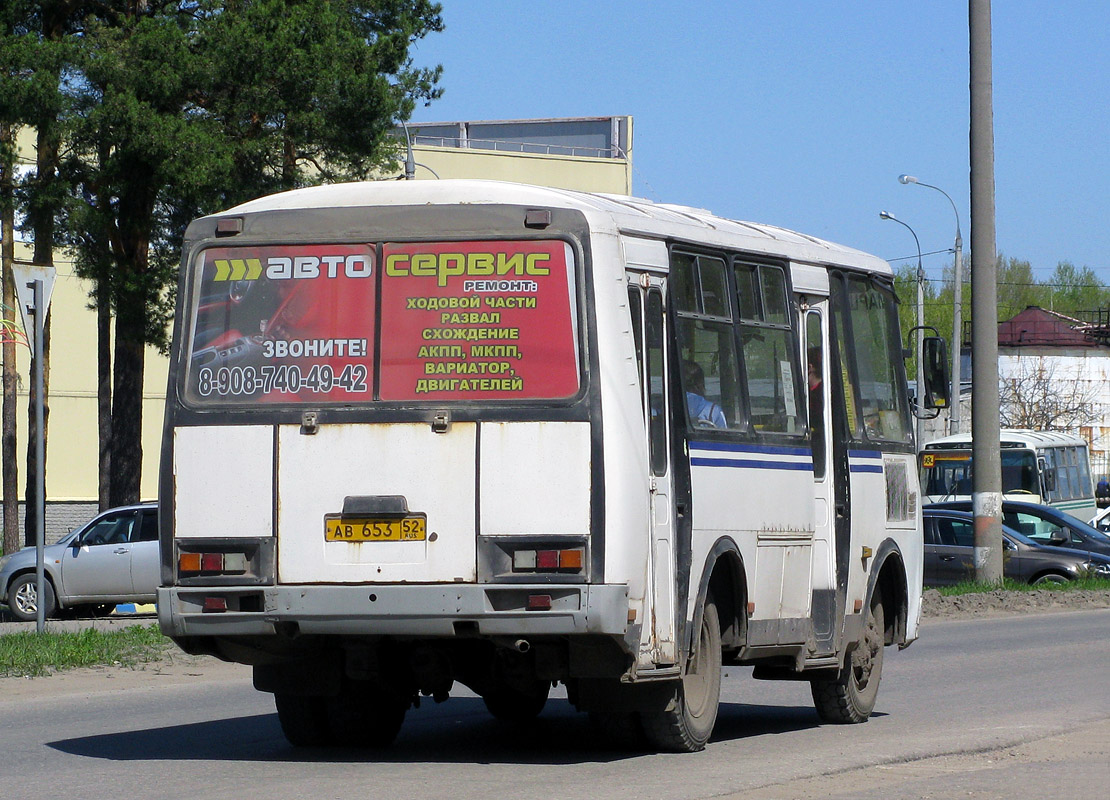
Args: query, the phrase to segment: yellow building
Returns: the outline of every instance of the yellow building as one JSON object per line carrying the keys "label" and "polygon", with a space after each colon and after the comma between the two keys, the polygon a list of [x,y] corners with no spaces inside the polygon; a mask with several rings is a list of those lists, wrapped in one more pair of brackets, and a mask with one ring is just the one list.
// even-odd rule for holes
{"label": "yellow building", "polygon": [[[621,117],[434,123],[409,124],[415,179],[458,178],[486,178],[613,194],[631,194],[632,118]],[[57,250],[53,259],[57,274],[49,309],[51,329],[48,436],[46,466],[47,541],[53,541],[97,512],[98,472],[96,312],[89,307],[91,284],[76,276],[71,255]],[[154,348],[147,348],[144,386],[142,498],[155,499],[168,363]],[[16,348],[19,380],[18,438],[21,500],[26,481],[27,411],[30,362],[27,347]],[[21,169],[34,168],[34,132],[23,130],[19,140]],[[31,244],[16,234],[15,259],[25,261],[31,259]],[[404,140],[406,131],[398,129],[397,138]]]}

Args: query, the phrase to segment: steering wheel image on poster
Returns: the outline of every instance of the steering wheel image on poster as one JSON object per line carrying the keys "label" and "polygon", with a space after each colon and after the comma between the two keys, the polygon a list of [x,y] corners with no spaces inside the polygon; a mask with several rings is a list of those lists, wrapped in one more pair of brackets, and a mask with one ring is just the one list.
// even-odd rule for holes
{"label": "steering wheel image on poster", "polygon": [[313,325],[328,324],[330,320],[324,308],[324,299],[320,291],[314,291],[311,282],[293,286],[286,294],[270,318],[262,323],[262,330],[265,339],[292,338],[303,336]]}
{"label": "steering wheel image on poster", "polygon": [[263,342],[271,320],[276,318],[293,293],[285,287],[262,280],[239,280],[215,285],[221,290],[203,297],[198,311],[192,360],[194,367],[213,369],[258,366],[263,363]]}

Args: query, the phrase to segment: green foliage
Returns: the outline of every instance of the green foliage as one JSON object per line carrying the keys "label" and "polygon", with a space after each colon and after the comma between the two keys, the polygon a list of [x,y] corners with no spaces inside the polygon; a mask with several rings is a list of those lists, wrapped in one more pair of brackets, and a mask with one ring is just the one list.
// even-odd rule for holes
{"label": "green foliage", "polygon": [[140,473],[143,348],[149,344],[165,350],[184,228],[192,218],[271,192],[319,182],[366,177],[395,157],[396,147],[388,133],[397,122],[409,118],[416,103],[438,98],[440,68],[415,68],[408,54],[412,43],[443,28],[439,4],[425,0],[166,0],[138,3],[115,0],[6,0],[0,9],[0,120],[38,129],[40,152],[51,157],[23,187],[21,207],[36,234],[36,251],[53,244],[55,218],[61,238],[74,250],[77,273],[93,282],[92,306],[109,309],[114,317],[110,503],[137,500]]}
{"label": "green foliage", "polygon": [[[1096,273],[1088,267],[1078,268],[1066,261],[1060,262],[1050,277],[1040,283],[1034,276],[1031,264],[1027,261],[999,255],[996,277],[997,293],[997,322],[1008,320],[1030,306],[1037,306],[1081,319],[1087,319],[1093,311],[1110,306],[1110,287],[1100,285]],[[955,351],[951,344],[954,309],[953,266],[948,264],[944,269],[941,281],[926,280],[924,284],[924,323],[935,328],[950,343],[950,354]],[[904,334],[916,325],[916,265],[901,265],[895,272],[895,289],[900,302],[899,311],[901,328]],[[971,293],[968,261],[965,257],[962,285],[962,327],[968,328],[971,317]],[[907,373],[913,376],[912,359],[907,366]]]}
{"label": "green foliage", "polygon": [[90,628],[75,632],[21,632],[0,635],[0,676],[40,676],[67,669],[106,665],[132,666],[157,660],[164,656],[170,646],[170,640],[162,635],[157,625],[135,625],[112,631],[103,631]]}
{"label": "green foliage", "polygon": [[1097,276],[1089,267],[1076,268],[1070,261],[1060,261],[1048,281],[1052,288],[1050,303],[1052,309],[1071,316],[1080,316],[1089,311],[1110,305],[1110,288],[1101,286]]}
{"label": "green foliage", "polygon": [[415,101],[435,99],[440,69],[414,69],[408,56],[409,43],[442,27],[438,6],[422,0],[337,1],[329,0],[195,0],[187,2],[116,6],[114,12],[86,18],[72,56],[66,94],[71,105],[65,137],[70,147],[64,170],[71,193],[67,220],[80,274],[95,281],[98,293],[107,292],[116,316],[137,315],[128,329],[142,332],[143,342],[165,348],[181,239],[188,220],[267,193],[323,181],[366,177],[395,154],[388,130],[411,114]]}
{"label": "green foliage", "polygon": [[1110,580],[1092,576],[1084,576],[1077,579],[1060,583],[1046,582],[1036,586],[1009,578],[1004,578],[1001,584],[993,583],[981,583],[970,580],[948,586],[936,587],[941,596],[955,596],[991,592],[999,590],[1019,592],[1042,591],[1068,592],[1073,591],[1110,591]]}

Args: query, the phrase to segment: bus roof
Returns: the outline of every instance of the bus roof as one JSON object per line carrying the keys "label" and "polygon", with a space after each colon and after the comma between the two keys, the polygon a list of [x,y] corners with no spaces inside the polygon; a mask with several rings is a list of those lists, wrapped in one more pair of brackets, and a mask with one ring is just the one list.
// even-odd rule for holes
{"label": "bus roof", "polygon": [[[1024,429],[1001,429],[1000,434],[1000,444],[1004,447],[1022,447],[1033,448],[1055,446],[1087,446],[1087,440],[1075,434],[1056,431],[1039,431]],[[955,449],[972,446],[972,434],[956,434],[950,436],[939,438],[926,443],[923,449]]]}
{"label": "bus roof", "polygon": [[771,225],[738,221],[719,217],[706,210],[617,195],[605,195],[507,182],[482,180],[394,181],[354,182],[316,186],[284,192],[249,201],[216,216],[224,216],[288,210],[375,206],[451,205],[464,204],[533,205],[578,210],[586,216],[592,229],[660,239],[665,238],[689,241],[780,257],[801,263],[847,266],[891,276],[891,266],[880,258],[858,250]]}

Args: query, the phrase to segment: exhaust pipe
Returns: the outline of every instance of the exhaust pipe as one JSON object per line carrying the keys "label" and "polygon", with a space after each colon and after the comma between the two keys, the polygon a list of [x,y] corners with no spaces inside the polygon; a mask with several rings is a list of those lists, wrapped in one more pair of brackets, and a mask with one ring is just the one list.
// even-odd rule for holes
{"label": "exhaust pipe", "polygon": [[518,639],[513,644],[513,648],[520,653],[526,653],[530,651],[531,647],[529,641],[525,639]]}

